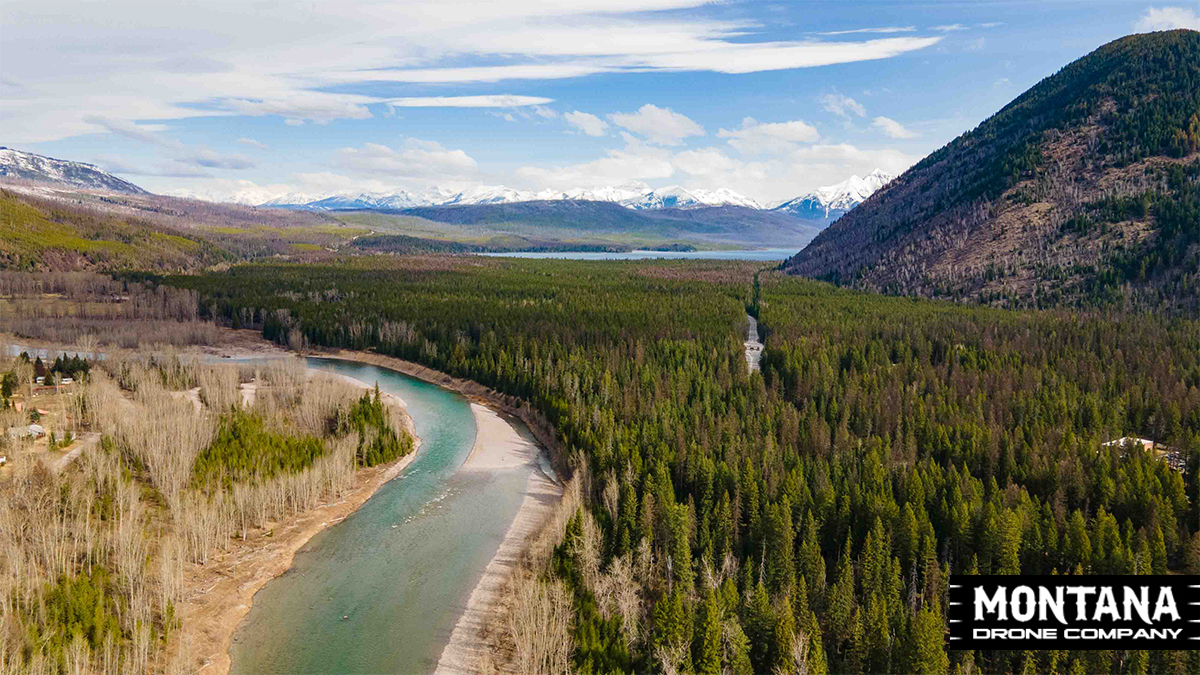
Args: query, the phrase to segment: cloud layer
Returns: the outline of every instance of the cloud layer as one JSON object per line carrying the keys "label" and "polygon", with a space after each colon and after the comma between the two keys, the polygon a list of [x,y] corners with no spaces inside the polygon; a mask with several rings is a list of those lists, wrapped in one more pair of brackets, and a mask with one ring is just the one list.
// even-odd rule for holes
{"label": "cloud layer", "polygon": [[758,22],[703,11],[704,0],[584,0],[570,3],[523,0],[515,2],[415,0],[403,3],[350,0],[338,3],[303,3],[293,0],[258,5],[249,13],[243,3],[148,3],[132,0],[53,2],[42,0],[11,0],[5,3],[0,58],[5,70],[0,124],[9,143],[50,141],[96,131],[86,115],[121,121],[170,120],[216,115],[278,116],[295,124],[371,117],[375,105],[503,107],[537,105],[550,99],[508,94],[386,97],[365,93],[390,83],[449,84],[565,78],[600,73],[666,71],[759,72],[888,58],[929,47],[941,37],[887,34],[908,28],[869,29],[864,38],[851,33],[794,40],[764,40]]}

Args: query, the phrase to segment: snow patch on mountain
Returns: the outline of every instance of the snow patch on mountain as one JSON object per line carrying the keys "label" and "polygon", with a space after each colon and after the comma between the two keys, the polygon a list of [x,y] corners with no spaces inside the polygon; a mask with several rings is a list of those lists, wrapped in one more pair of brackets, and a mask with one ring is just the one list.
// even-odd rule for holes
{"label": "snow patch on mountain", "polygon": [[773,210],[786,211],[803,218],[825,220],[838,217],[864,201],[874,193],[896,177],[877,169],[864,177],[854,175],[844,181],[833,185],[821,187],[814,191],[775,206]]}
{"label": "snow patch on mountain", "polygon": [[117,177],[91,164],[56,159],[0,146],[0,177],[29,181],[51,183],[85,189],[110,190],[138,194],[145,194],[145,190],[131,183]]}
{"label": "snow patch on mountain", "polygon": [[401,190],[393,193],[371,193],[327,195],[311,199],[304,195],[286,195],[259,204],[260,206],[330,210],[402,209],[429,206],[485,205],[537,201],[597,201],[617,203],[632,209],[691,208],[731,205],[763,209],[756,201],[726,188],[711,190],[688,190],[678,186],[654,189],[642,182],[591,189],[574,189],[563,192],[545,190],[537,192],[513,189],[503,186],[478,186],[457,192],[436,188],[417,194]]}

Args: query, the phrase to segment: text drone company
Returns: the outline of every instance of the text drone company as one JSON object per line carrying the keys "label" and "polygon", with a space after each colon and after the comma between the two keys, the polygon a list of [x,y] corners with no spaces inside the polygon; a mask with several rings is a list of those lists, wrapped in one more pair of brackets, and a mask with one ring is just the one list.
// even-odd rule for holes
{"label": "text drone company", "polygon": [[954,575],[949,586],[948,647],[958,649],[1117,649],[1194,649],[1200,639],[1200,584],[1188,584],[1196,578],[1161,576],[1118,577],[1112,576],[1071,577],[1057,576],[1027,577]]}

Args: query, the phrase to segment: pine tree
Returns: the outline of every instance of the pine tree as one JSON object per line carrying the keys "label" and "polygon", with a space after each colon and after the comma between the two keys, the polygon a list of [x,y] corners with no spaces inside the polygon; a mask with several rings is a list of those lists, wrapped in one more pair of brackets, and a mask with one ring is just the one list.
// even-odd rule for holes
{"label": "pine tree", "polygon": [[719,675],[721,671],[722,655],[722,614],[714,592],[710,587],[705,594],[704,601],[700,609],[693,648],[694,661],[696,672],[701,675]]}
{"label": "pine tree", "polygon": [[935,610],[928,607],[922,607],[914,618],[911,637],[911,647],[912,651],[911,672],[917,675],[947,675],[949,668],[949,661],[944,648],[944,632],[942,619]]}

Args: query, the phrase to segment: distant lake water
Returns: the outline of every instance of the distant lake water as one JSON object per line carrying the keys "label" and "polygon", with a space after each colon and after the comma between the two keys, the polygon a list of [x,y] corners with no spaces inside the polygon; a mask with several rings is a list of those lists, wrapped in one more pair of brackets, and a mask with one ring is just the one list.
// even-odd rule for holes
{"label": "distant lake water", "polygon": [[637,250],[626,252],[521,252],[487,253],[481,255],[493,257],[506,257],[536,259],[607,260],[685,259],[712,260],[743,260],[766,261],[783,260],[794,255],[800,250],[796,248],[784,248],[748,250],[700,251],[659,251]]}

